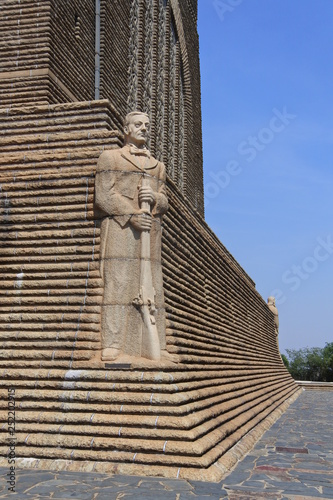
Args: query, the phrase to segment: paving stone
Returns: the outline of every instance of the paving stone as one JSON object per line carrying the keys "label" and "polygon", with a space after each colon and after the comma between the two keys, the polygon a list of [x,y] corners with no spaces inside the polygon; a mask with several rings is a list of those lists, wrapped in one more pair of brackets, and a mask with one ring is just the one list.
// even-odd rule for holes
{"label": "paving stone", "polygon": [[232,477],[232,481],[234,484],[238,484],[249,479],[250,478],[252,473],[252,469],[250,470],[235,470],[232,474],[231,476],[229,476],[224,480],[222,482],[223,484],[227,484],[231,481],[228,479]]}
{"label": "paving stone", "polygon": [[72,498],[83,500],[92,500],[93,498],[93,493],[91,492],[73,491],[71,492],[66,491],[62,492],[56,492],[52,497],[52,499],[63,499],[61,500],[68,499],[74,499]]}
{"label": "paving stone", "polygon": [[126,479],[132,479],[125,476],[124,475],[123,481],[116,480],[112,477],[98,481],[94,482],[94,487],[98,487],[102,488],[109,487],[137,487],[141,479],[142,478],[136,476],[135,481],[131,482]]}
{"label": "paving stone", "polygon": [[262,491],[260,492],[255,492],[248,490],[243,489],[245,490],[236,490],[228,493],[228,499],[233,500],[264,500],[262,499],[268,500],[266,499],[275,500],[280,500],[281,496],[279,492],[275,491],[277,492],[271,493]]}
{"label": "paving stone", "polygon": [[162,479],[161,484],[163,484],[167,490],[173,490],[178,492],[187,490],[188,491],[193,491],[193,487],[188,483],[190,482],[179,480],[170,480],[172,479],[163,481]]}
{"label": "paving stone", "polygon": [[[96,492],[94,489],[94,494],[98,496],[95,497],[95,500],[111,500],[116,499],[125,493],[126,492],[119,492],[107,489],[99,491]],[[130,493],[130,491],[127,492]]]}
{"label": "paving stone", "polygon": [[112,494],[116,493],[120,493],[129,492],[133,490],[137,490],[137,489],[127,485],[120,486],[118,485],[111,485],[107,487],[94,486],[94,490],[99,493],[101,494],[108,493]]}
{"label": "paving stone", "polygon": [[[61,474],[61,478],[67,480],[82,481],[82,473],[78,472],[70,472],[64,471],[60,473],[55,471],[56,478],[57,477]],[[96,481],[100,481],[106,478],[107,476],[103,474],[89,473],[84,472],[84,481],[87,482]]]}
{"label": "paving stone", "polygon": [[264,481],[250,480],[248,482],[247,480],[244,486],[251,488],[253,488],[259,491],[264,488],[265,483]]}
{"label": "paving stone", "polygon": [[[254,473],[253,476],[252,476],[255,481],[264,482],[269,481],[267,480],[272,480],[273,474],[272,472],[272,475],[269,473]],[[248,481],[246,481],[242,484],[248,484]]]}
{"label": "paving stone", "polygon": [[66,494],[69,498],[81,498],[81,496],[83,500],[87,500],[91,497],[92,499],[96,492],[95,488],[91,485],[89,485],[84,488],[79,488],[74,486],[73,488],[63,489],[55,492],[52,498],[59,498],[66,498]]}
{"label": "paving stone", "polygon": [[[2,494],[0,494],[0,499],[8,499],[15,500],[13,499],[26,500],[36,500],[39,498],[47,498],[45,497],[36,497],[28,496],[28,495],[17,492],[15,493],[9,492],[7,491],[6,493]],[[46,497],[49,498],[51,497]]]}
{"label": "paving stone", "polygon": [[147,480],[143,480],[139,483],[137,488],[141,490],[144,489],[160,491],[167,491],[166,488],[166,486],[159,481],[158,482],[154,482]]}
{"label": "paving stone", "polygon": [[[36,485],[33,487],[28,488],[30,489],[25,489],[24,492],[25,494],[30,495],[46,495],[46,494],[50,495],[50,494],[55,492],[57,488],[55,487],[57,486],[50,487],[47,485]],[[17,488],[18,490],[20,489],[18,488]]]}
{"label": "paving stone", "polygon": [[104,478],[101,482],[101,484],[106,484],[111,481],[113,485],[114,484],[125,485],[130,485],[135,486],[139,483],[142,478],[141,478],[137,476],[126,476],[114,475],[116,476],[108,477]]}
{"label": "paving stone", "polygon": [[[122,498],[125,500],[129,499],[146,500],[156,500],[158,497],[158,500],[176,500],[177,495],[173,492],[159,492],[157,495],[156,491],[145,491],[143,492],[133,491],[128,493],[124,493],[124,496],[118,498]],[[99,497],[98,500],[100,500]]]}
{"label": "paving stone", "polygon": [[212,496],[216,495],[217,498],[220,493],[221,493],[222,489],[222,485],[217,483],[209,483],[201,482],[189,481],[189,482],[192,486],[194,489],[194,493],[198,496],[212,495]]}
{"label": "paving stone", "polygon": [[306,462],[302,463],[298,463],[296,468],[299,469],[303,469],[317,471],[321,471],[323,472],[332,470],[332,466],[331,463],[328,463],[314,464],[310,462]]}
{"label": "paving stone", "polygon": [[306,447],[308,448],[309,452],[313,453],[313,452],[317,451],[321,451],[325,448],[324,447],[323,445],[307,444]]}
{"label": "paving stone", "polygon": [[277,489],[281,491],[287,492],[290,493],[301,493],[308,496],[315,496],[319,493],[318,492],[315,488],[309,487],[308,487],[304,484],[292,482],[284,483],[286,482],[280,482],[277,484],[270,482],[271,483],[265,485],[265,490],[268,491],[273,491]]}
{"label": "paving stone", "polygon": [[297,471],[290,471],[290,475],[293,477],[297,478],[297,480],[306,483],[311,483],[309,482],[325,484],[323,483],[333,484],[333,475],[322,473],[314,473],[304,472],[304,473]]}
{"label": "paving stone", "polygon": [[[54,473],[45,471],[41,471],[40,474],[35,474],[36,481],[37,479],[40,483],[42,482],[56,480],[56,477]],[[17,470],[16,473],[17,483],[24,482],[25,482],[30,479],[29,478],[31,474],[31,471],[26,470],[28,471]],[[22,474],[22,472],[27,472],[26,474]]]}
{"label": "paving stone", "polygon": [[228,493],[226,489],[222,488],[220,495],[222,495],[219,498],[219,500],[223,500],[228,498]]}
{"label": "paving stone", "polygon": [[[18,476],[16,482],[16,489],[20,489],[18,490],[23,491],[30,489],[32,485],[31,482],[31,477],[27,476],[21,477],[22,476]],[[36,486],[41,483],[45,483],[45,485],[47,481],[46,476],[44,480],[40,481],[38,480],[40,479],[38,476],[37,481],[35,478],[35,482]],[[56,488],[55,484],[52,488]],[[53,476],[52,481],[54,477],[55,476]]]}
{"label": "paving stone", "polygon": [[115,500],[118,498],[125,498],[119,496],[119,493],[114,493],[114,492],[112,493],[97,493],[97,496],[93,499],[96,500]]}
{"label": "paving stone", "polygon": [[57,481],[53,480],[45,483],[37,484],[32,488],[26,491],[25,493],[30,495],[35,494],[33,495],[49,494],[53,493],[53,498],[65,498],[66,496],[70,498],[81,498],[85,500],[91,497],[90,491],[92,488],[89,484],[79,483],[73,483],[73,481],[68,481],[60,480],[58,485]]}
{"label": "paving stone", "polygon": [[[187,492],[181,492],[180,495],[179,500],[197,500],[200,498],[194,492],[190,492],[191,491]],[[176,494],[176,491],[175,492]]]}
{"label": "paving stone", "polygon": [[327,496],[326,497],[326,498],[330,498],[330,500],[332,500],[333,498],[333,487],[323,486],[323,495]]}

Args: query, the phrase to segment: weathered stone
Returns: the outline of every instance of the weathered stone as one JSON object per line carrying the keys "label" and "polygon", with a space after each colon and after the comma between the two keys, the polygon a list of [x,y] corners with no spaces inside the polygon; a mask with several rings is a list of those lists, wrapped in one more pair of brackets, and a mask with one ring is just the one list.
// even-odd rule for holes
{"label": "weathered stone", "polygon": [[278,310],[277,310],[274,297],[270,297],[267,299],[267,303],[270,310],[273,313],[274,317],[274,323],[276,336],[278,336],[279,332],[279,321]]}
{"label": "weathered stone", "polygon": [[104,218],[101,225],[101,246],[103,250],[100,258],[102,274],[104,278],[104,292],[101,323],[101,331],[103,348],[102,360],[115,360],[121,353],[160,361],[162,350],[166,350],[164,301],[161,260],[161,218],[168,208],[165,185],[166,175],[164,165],[153,158],[145,147],[149,125],[149,117],[139,112],[132,112],[127,117],[125,123],[125,145],[122,149],[104,152],[98,160],[96,178],[96,205]]}

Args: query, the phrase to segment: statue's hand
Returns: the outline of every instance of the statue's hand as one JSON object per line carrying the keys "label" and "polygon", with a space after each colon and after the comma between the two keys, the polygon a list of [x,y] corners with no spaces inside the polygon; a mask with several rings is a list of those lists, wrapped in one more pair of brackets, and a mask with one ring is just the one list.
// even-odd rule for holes
{"label": "statue's hand", "polygon": [[154,205],[156,202],[156,196],[153,190],[150,186],[144,186],[146,187],[141,187],[139,190],[138,198],[140,203],[144,202],[148,202],[150,205]]}
{"label": "statue's hand", "polygon": [[139,231],[150,231],[152,224],[152,217],[150,213],[145,210],[141,210],[138,214],[133,215],[130,219],[130,223],[133,228]]}

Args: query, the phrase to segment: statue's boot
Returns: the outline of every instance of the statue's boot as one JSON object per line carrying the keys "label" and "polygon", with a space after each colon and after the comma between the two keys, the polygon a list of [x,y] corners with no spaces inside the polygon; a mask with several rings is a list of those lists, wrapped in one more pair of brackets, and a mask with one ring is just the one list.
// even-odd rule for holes
{"label": "statue's boot", "polygon": [[106,348],[102,350],[102,354],[101,357],[102,361],[113,361],[117,359],[121,353],[121,350],[116,348]]}

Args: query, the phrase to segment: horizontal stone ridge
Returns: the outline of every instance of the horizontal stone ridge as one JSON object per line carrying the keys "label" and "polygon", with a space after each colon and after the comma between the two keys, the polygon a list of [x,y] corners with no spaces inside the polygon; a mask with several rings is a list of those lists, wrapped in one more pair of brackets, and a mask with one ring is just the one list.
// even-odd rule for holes
{"label": "horizontal stone ridge", "polygon": [[32,69],[45,66],[50,61],[50,42],[51,36],[50,13],[51,2],[48,0],[41,2],[24,1],[24,8],[18,8],[19,2],[6,0],[1,6],[0,65],[2,72],[23,69]]}
{"label": "horizontal stone ridge", "polygon": [[301,381],[297,381],[297,384],[302,388],[306,390],[321,390],[319,391],[328,390],[333,390],[333,382],[319,382]]}
{"label": "horizontal stone ridge", "polygon": [[103,285],[99,270],[99,223],[94,217],[94,170],[97,159],[105,147],[119,146],[119,132],[111,129],[118,120],[116,115],[111,120],[109,103],[104,101],[62,105],[0,108],[0,115],[4,126],[0,135],[0,265],[2,285],[0,292],[0,338],[3,348],[0,357],[0,364],[8,363],[12,366],[19,362],[27,366],[44,365],[72,366],[74,362],[91,360],[100,349],[100,307],[102,299]]}
{"label": "horizontal stone ridge", "polygon": [[[226,371],[221,377],[221,371],[191,370],[187,368],[181,372],[167,370],[160,372],[89,370],[37,370],[33,375],[30,370],[4,370],[1,386],[15,388],[16,414],[16,432],[18,456],[53,457],[69,459],[132,463],[135,454],[135,464],[167,465],[181,467],[210,467],[233,443],[232,434],[244,429],[248,432],[283,402],[297,391],[297,387],[283,369],[281,364],[280,374],[274,370],[261,372],[248,370],[244,375]],[[5,429],[1,435],[5,440]],[[5,400],[6,389],[2,391]],[[4,401],[1,407],[6,410]]]}
{"label": "horizontal stone ridge", "polygon": [[[49,132],[62,133],[65,131],[81,132],[83,128],[90,128],[91,132],[97,129],[113,131],[122,128],[122,120],[112,105],[108,100],[100,100],[96,101],[90,101],[48,105],[38,104],[28,106],[24,104],[19,104],[9,107],[4,106],[0,107],[0,116],[3,126],[0,132],[1,136],[10,140],[10,135],[16,136],[20,133],[31,136],[37,133],[46,134]],[[29,142],[26,147],[29,149]]]}

